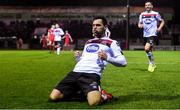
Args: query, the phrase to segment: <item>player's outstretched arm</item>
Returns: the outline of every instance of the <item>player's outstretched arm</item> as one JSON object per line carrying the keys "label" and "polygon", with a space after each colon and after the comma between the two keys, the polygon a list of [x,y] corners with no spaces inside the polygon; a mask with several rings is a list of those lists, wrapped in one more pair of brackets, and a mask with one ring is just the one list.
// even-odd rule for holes
{"label": "player's outstretched arm", "polygon": [[118,55],[120,56],[112,57],[107,57],[107,62],[108,62],[114,65],[115,66],[121,67],[125,67],[127,64],[126,60],[124,56],[125,55]]}
{"label": "player's outstretched arm", "polygon": [[125,67],[127,64],[126,60],[124,56],[124,55],[121,54],[121,53],[115,57],[107,56],[106,52],[102,50],[98,52],[98,57],[103,60],[105,60],[110,63],[116,66],[121,67]]}
{"label": "player's outstretched arm", "polygon": [[113,41],[113,43],[111,45],[111,49],[113,56],[107,56],[107,57],[106,61],[116,66],[120,67],[124,67],[128,64],[127,63],[125,56],[124,56],[122,51],[120,47],[120,45],[117,41]]}

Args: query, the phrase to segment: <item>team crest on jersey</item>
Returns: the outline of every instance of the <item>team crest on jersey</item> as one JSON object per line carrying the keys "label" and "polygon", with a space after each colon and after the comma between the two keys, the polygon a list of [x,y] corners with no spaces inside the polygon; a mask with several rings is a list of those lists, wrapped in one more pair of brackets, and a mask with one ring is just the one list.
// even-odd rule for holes
{"label": "team crest on jersey", "polygon": [[100,45],[94,44],[87,46],[86,51],[89,52],[94,53],[92,52],[97,52],[99,50],[99,46]]}

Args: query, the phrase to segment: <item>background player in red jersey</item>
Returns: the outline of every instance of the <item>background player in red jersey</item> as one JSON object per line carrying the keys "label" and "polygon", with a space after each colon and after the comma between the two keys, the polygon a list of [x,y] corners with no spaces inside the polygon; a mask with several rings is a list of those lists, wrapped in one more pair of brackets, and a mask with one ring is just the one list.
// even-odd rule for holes
{"label": "background player in red jersey", "polygon": [[64,46],[70,46],[70,42],[73,42],[73,40],[71,36],[68,31],[67,29],[65,32],[65,35],[63,36],[64,42],[65,40]]}
{"label": "background player in red jersey", "polygon": [[52,28],[48,29],[48,44],[50,51],[50,53],[54,52],[54,37],[55,39],[54,33],[55,25],[51,25],[51,27]]}

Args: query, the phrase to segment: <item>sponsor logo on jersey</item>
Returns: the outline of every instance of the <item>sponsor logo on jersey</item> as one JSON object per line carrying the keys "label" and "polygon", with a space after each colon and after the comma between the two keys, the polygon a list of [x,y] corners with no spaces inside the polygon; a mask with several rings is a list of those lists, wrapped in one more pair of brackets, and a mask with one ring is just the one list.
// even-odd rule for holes
{"label": "sponsor logo on jersey", "polygon": [[86,51],[89,52],[94,53],[92,52],[97,52],[99,50],[99,46],[100,45],[94,44],[87,46]]}
{"label": "sponsor logo on jersey", "polygon": [[150,19],[145,19],[144,23],[145,21],[145,24],[149,24],[153,21]]}

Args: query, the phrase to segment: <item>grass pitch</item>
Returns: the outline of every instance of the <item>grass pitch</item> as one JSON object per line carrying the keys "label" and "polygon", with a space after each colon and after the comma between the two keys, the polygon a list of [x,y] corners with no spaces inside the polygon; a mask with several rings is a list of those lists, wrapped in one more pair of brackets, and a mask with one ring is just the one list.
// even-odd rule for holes
{"label": "grass pitch", "polygon": [[108,64],[106,69],[103,74],[102,81],[102,87],[110,93],[114,94],[114,99],[110,102],[101,105],[90,107],[85,100],[85,102],[71,101],[73,102],[65,102],[51,103],[47,101],[51,91],[58,81],[62,79],[68,72],[72,70],[76,62],[75,61],[73,56],[73,52],[63,52],[58,56],[55,54],[49,54],[48,51],[0,51],[0,109],[19,109],[23,108],[30,109],[176,109],[180,108],[180,51],[156,51],[153,53],[154,55],[157,68],[154,73],[147,72],[148,62],[145,52],[141,51],[124,51],[128,64],[126,68],[119,68]]}

